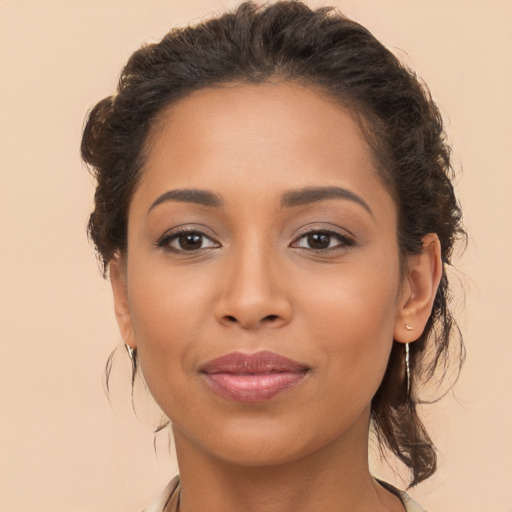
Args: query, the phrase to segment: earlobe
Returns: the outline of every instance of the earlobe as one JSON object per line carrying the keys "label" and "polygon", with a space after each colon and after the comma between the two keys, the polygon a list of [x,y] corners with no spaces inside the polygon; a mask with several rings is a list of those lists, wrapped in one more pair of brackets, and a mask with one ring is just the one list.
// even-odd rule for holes
{"label": "earlobe", "polygon": [[132,323],[128,297],[127,284],[126,268],[124,260],[120,257],[116,257],[109,263],[109,275],[112,288],[116,318],[120,331],[124,343],[132,348],[136,348],[136,342],[133,333]]}
{"label": "earlobe", "polygon": [[394,332],[394,340],[403,343],[408,343],[417,340],[421,335],[430,316],[442,274],[441,246],[436,233],[429,233],[423,239],[422,254],[412,255],[408,258],[406,275],[404,279],[402,294],[397,313]]}

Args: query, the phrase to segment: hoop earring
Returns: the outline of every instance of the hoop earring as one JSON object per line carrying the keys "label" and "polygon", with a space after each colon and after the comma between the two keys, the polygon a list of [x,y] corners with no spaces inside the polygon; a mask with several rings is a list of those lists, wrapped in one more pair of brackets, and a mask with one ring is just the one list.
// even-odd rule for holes
{"label": "hoop earring", "polygon": [[132,376],[131,380],[132,384],[132,406],[133,404],[133,388],[135,381],[137,370],[136,348],[137,347],[133,348],[129,345],[125,343],[125,347],[128,353],[129,358],[130,358],[132,369]]}
{"label": "hoop earring", "polygon": [[133,366],[135,363],[135,354],[136,348],[132,348],[130,345],[126,344],[125,343],[125,347],[127,351],[132,364]]}
{"label": "hoop earring", "polygon": [[409,398],[410,394],[410,383],[411,379],[410,362],[410,354],[409,343],[405,343],[405,355],[406,377],[406,385],[407,399]]}

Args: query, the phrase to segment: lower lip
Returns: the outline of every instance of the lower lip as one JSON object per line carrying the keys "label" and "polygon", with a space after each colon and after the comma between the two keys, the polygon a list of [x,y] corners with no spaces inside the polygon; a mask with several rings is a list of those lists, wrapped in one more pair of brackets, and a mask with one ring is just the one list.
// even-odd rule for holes
{"label": "lower lip", "polygon": [[263,402],[272,398],[279,394],[296,386],[305,378],[306,371],[295,372],[262,373],[258,374],[235,374],[227,373],[203,374],[208,382],[216,393],[226,398],[240,402],[253,403]]}

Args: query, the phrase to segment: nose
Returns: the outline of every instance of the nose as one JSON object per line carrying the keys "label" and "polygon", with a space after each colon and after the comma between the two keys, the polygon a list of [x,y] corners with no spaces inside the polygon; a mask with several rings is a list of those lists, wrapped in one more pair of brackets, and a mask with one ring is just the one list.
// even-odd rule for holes
{"label": "nose", "polygon": [[227,264],[226,274],[221,285],[222,291],[216,304],[215,313],[217,320],[225,326],[235,326],[248,330],[263,328],[279,328],[288,324],[292,316],[292,305],[286,292],[286,283],[275,257],[269,255],[267,251],[252,248],[234,255]]}

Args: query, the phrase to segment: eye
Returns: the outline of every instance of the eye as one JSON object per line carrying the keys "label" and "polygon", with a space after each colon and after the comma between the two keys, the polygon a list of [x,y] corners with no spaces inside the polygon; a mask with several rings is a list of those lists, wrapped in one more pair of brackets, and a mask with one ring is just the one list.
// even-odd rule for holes
{"label": "eye", "polygon": [[334,250],[353,245],[354,243],[352,239],[347,236],[332,231],[320,230],[315,231],[311,231],[299,237],[292,243],[292,247],[316,251],[326,251]]}
{"label": "eye", "polygon": [[210,248],[220,247],[221,245],[214,241],[203,233],[195,230],[182,230],[166,235],[158,242],[158,246],[172,252],[192,252]]}

